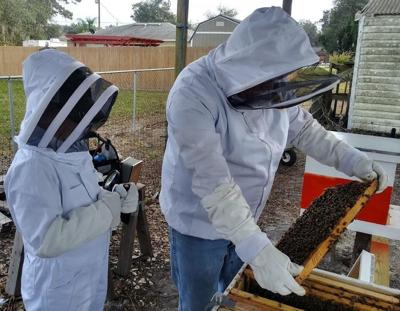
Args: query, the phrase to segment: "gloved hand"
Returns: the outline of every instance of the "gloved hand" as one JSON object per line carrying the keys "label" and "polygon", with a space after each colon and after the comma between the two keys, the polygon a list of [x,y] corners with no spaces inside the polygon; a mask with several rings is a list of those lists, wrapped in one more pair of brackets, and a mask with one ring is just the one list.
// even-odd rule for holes
{"label": "gloved hand", "polygon": [[384,169],[376,162],[366,157],[359,161],[354,165],[353,170],[353,175],[358,178],[364,181],[371,181],[378,178],[379,184],[377,192],[378,193],[382,192],[388,185],[388,176]]}
{"label": "gloved hand", "polygon": [[[118,184],[113,187],[113,192],[117,192],[119,194],[121,198],[122,208],[122,213],[132,213],[136,211],[138,206],[138,190],[136,185],[132,182],[131,183],[123,184]],[[129,189],[125,189],[126,185],[128,185]]]}
{"label": "gloved hand", "polygon": [[282,295],[287,295],[293,292],[301,297],[305,294],[305,290],[294,280],[293,276],[297,276],[303,269],[303,267],[291,262],[288,256],[287,256],[271,244],[268,244],[254,259],[250,264],[253,270],[255,278],[260,286],[272,292]]}
{"label": "gloved hand", "polygon": [[213,193],[202,199],[201,203],[206,210],[209,218],[215,229],[223,235],[223,237],[231,241],[235,244],[235,250],[237,254],[244,262],[248,262],[252,266],[255,277],[260,286],[283,295],[287,295],[293,292],[299,295],[304,295],[305,291],[301,286],[297,284],[292,275],[297,275],[303,268],[293,263],[292,264],[289,258],[274,247],[269,240],[256,223],[248,205],[239,188],[234,182],[219,185]]}
{"label": "gloved hand", "polygon": [[120,194],[116,192],[112,192],[102,189],[99,194],[99,200],[101,200],[108,208],[111,212],[113,219],[111,224],[111,228],[115,228],[119,225],[120,221],[120,216],[122,207]]}

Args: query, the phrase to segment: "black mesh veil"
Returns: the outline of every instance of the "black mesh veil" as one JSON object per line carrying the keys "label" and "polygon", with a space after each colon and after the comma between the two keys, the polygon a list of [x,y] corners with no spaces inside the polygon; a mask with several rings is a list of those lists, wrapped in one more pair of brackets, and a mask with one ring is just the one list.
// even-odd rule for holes
{"label": "black mesh veil", "polygon": [[285,108],[297,105],[334,88],[340,82],[340,78],[334,75],[330,74],[328,70],[315,66],[305,67],[286,75],[275,78],[276,79],[266,81],[240,93],[233,95],[228,98],[229,102],[233,108],[247,110],[262,109]]}

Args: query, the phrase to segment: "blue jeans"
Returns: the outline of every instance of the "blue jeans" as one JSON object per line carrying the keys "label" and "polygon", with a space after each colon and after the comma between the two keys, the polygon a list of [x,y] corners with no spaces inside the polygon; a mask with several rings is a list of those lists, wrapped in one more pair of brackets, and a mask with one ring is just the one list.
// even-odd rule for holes
{"label": "blue jeans", "polygon": [[234,245],[229,241],[221,239],[219,240],[209,240],[181,234],[170,227],[169,230],[171,269],[172,278],[179,292],[179,311],[204,311],[214,294],[218,291],[224,291],[243,264],[239,257],[235,253]]}

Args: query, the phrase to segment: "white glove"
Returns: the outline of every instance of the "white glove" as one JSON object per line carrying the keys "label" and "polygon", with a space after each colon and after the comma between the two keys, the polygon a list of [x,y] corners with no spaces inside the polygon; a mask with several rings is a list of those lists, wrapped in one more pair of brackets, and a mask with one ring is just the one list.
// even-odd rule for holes
{"label": "white glove", "polygon": [[116,192],[113,192],[102,189],[99,194],[99,200],[103,201],[109,209],[113,217],[112,223],[111,224],[111,228],[116,228],[120,223],[120,216],[122,207],[121,198],[120,194]]}
{"label": "white glove", "polygon": [[[132,213],[136,211],[138,206],[138,191],[137,187],[133,182],[126,184],[118,184],[113,187],[113,192],[116,192],[120,194],[122,205],[122,213]],[[125,185],[129,185],[129,189],[127,190],[126,191]]]}
{"label": "white glove", "polygon": [[[274,247],[266,236],[257,225],[248,205],[241,192],[239,186],[232,182],[217,187],[213,193],[203,198],[201,202],[206,211],[211,222],[215,229],[223,235],[227,239],[234,243],[237,255],[245,262],[249,262],[253,269],[257,282],[263,287],[284,294],[288,294],[293,292],[299,295],[304,295],[305,291],[301,286],[296,283],[291,274],[297,274],[301,269],[298,265],[292,264],[287,256],[283,254]],[[274,286],[276,282],[279,287]]]}
{"label": "white glove", "polygon": [[260,286],[272,292],[282,295],[287,295],[293,292],[294,293],[300,296],[305,295],[305,290],[294,280],[293,276],[297,276],[303,269],[303,267],[291,262],[288,256],[281,252],[271,244],[268,244],[257,256],[250,264],[252,268],[256,280]]}
{"label": "white glove", "polygon": [[99,195],[99,200],[87,206],[73,209],[66,215],[56,217],[50,225],[36,254],[38,257],[55,257],[80,246],[85,243],[97,237],[110,229],[111,226],[116,223],[114,213],[118,210],[118,222],[119,220],[119,212],[121,208],[120,198],[118,194],[103,190]]}
{"label": "white glove", "polygon": [[388,176],[384,169],[376,162],[366,157],[359,161],[354,165],[353,170],[353,176],[354,176],[364,181],[371,181],[377,178],[379,182],[379,186],[377,192],[378,193],[382,192],[388,185]]}

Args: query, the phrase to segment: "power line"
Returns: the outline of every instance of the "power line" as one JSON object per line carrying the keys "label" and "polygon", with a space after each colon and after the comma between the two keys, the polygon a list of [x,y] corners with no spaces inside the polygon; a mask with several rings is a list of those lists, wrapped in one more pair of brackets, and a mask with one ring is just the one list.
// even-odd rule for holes
{"label": "power line", "polygon": [[114,20],[118,23],[116,24],[120,24],[120,23],[119,19],[115,17],[105,5],[100,2],[101,7],[103,7],[108,13],[113,19],[114,17]]}

